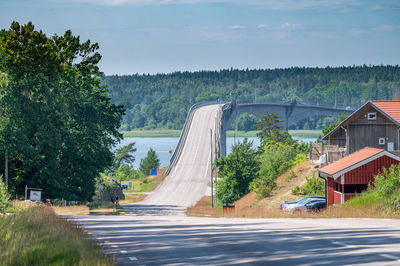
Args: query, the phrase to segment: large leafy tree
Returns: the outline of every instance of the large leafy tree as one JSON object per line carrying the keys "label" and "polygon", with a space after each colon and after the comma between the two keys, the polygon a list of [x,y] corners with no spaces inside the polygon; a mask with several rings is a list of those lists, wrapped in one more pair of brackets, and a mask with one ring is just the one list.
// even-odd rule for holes
{"label": "large leafy tree", "polygon": [[221,205],[228,205],[239,199],[250,191],[249,188],[250,183],[258,176],[259,168],[259,164],[256,158],[256,150],[252,146],[252,142],[249,142],[246,137],[243,142],[237,144],[232,147],[232,151],[227,157],[223,157],[215,162],[219,170],[219,179],[216,188],[216,194],[217,202]]}
{"label": "large leafy tree", "polygon": [[53,198],[58,197],[73,200],[87,200],[92,198],[96,175],[113,164],[113,155],[109,148],[122,137],[117,130],[124,111],[122,106],[113,105],[107,95],[107,88],[100,84],[101,73],[97,65],[102,56],[97,52],[99,44],[88,41],[82,43],[79,38],[68,31],[62,36],[47,37],[43,32],[35,30],[32,23],[22,25],[14,21],[9,30],[1,30],[0,35],[0,69],[7,77],[7,85],[0,88],[0,148],[5,162],[8,157],[10,172],[10,188],[13,193],[22,194],[25,185],[44,189],[44,196]]}

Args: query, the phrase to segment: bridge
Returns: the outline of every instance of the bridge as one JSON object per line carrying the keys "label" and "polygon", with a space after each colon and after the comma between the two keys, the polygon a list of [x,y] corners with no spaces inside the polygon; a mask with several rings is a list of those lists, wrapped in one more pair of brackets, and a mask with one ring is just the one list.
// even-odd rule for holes
{"label": "bridge", "polygon": [[219,157],[226,155],[226,131],[238,115],[246,112],[254,114],[259,117],[268,113],[273,112],[285,120],[283,125],[286,129],[291,125],[305,118],[324,115],[329,116],[338,115],[343,112],[349,113],[353,110],[332,107],[307,105],[294,102],[285,103],[259,102],[254,103],[230,101],[224,103],[214,102],[197,104],[191,107],[184,125],[179,142],[171,159],[165,180],[143,201],[135,205],[131,211],[137,215],[176,215],[183,214],[185,209],[193,205],[209,192],[208,185],[212,184],[211,177],[216,175],[216,170],[212,163]]}
{"label": "bridge", "polygon": [[338,116],[342,113],[351,114],[354,110],[350,108],[337,107],[317,105],[302,104],[295,101],[289,102],[240,102],[232,101],[223,105],[223,111],[221,125],[221,135],[220,148],[222,156],[226,156],[226,131],[231,123],[242,113],[250,113],[261,119],[265,115],[273,112],[278,115],[283,121],[282,127],[286,130],[292,125],[304,119],[312,117],[323,116]]}

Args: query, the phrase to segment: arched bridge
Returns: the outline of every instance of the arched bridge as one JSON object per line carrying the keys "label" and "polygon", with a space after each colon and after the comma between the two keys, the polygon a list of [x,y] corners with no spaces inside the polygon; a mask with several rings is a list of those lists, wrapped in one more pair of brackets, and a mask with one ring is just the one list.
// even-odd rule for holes
{"label": "arched bridge", "polygon": [[220,156],[226,155],[226,131],[238,115],[245,112],[252,113],[259,117],[268,113],[273,112],[280,116],[284,121],[285,128],[305,118],[316,116],[330,116],[337,115],[343,112],[349,113],[353,111],[348,109],[322,106],[305,105],[294,102],[286,103],[256,102],[240,102],[233,101],[224,103],[218,102],[196,104],[190,108],[179,142],[171,159],[166,178],[144,201],[134,205],[133,212],[137,214],[148,214],[159,215],[182,214],[185,209],[195,204],[207,191],[208,184],[213,183],[210,178],[215,175],[216,171],[213,162]]}
{"label": "arched bridge", "polygon": [[264,115],[272,112],[278,115],[283,121],[283,128],[286,130],[292,125],[306,118],[320,116],[337,116],[342,113],[350,114],[355,110],[349,108],[315,105],[302,104],[295,101],[285,103],[281,102],[240,102],[232,101],[225,104],[222,108],[220,147],[221,147],[221,155],[226,156],[226,131],[231,123],[237,118],[237,116],[243,113],[250,113],[260,118]]}

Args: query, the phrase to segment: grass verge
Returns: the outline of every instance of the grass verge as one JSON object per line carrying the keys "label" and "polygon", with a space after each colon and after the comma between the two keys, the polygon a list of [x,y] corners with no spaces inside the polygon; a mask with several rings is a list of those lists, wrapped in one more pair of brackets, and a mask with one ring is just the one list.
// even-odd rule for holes
{"label": "grass verge", "polygon": [[87,234],[76,224],[65,219],[58,217],[50,207],[40,206],[34,206],[18,211],[12,215],[6,215],[0,216],[0,257],[1,265],[115,265],[115,263],[106,257],[101,251],[100,247],[93,241],[89,239]]}
{"label": "grass verge", "polygon": [[280,208],[265,208],[248,202],[247,207],[243,208],[239,206],[235,206],[235,208],[229,209],[225,209],[211,208],[211,197],[205,196],[194,206],[187,209],[186,214],[189,216],[200,216],[223,217],[237,217],[260,218],[385,218],[400,219],[400,214],[393,213],[384,209],[381,204],[377,203],[356,206],[354,205],[347,205],[333,206],[323,211],[313,213],[303,212],[290,213],[279,209]]}
{"label": "grass verge", "polygon": [[159,170],[158,171],[157,176],[147,176],[129,180],[123,181],[122,180],[122,184],[128,184],[130,180],[131,182],[132,180],[132,189],[130,190],[124,190],[124,194],[132,192],[150,192],[152,191],[164,180],[165,176],[165,172],[167,169],[167,167],[165,167]]}

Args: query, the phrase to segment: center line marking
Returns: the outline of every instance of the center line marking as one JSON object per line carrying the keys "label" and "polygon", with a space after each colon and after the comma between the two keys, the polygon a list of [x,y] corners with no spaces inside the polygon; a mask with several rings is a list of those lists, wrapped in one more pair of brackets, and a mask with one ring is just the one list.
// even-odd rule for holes
{"label": "center line marking", "polygon": [[333,244],[345,247],[353,248],[356,246],[352,245],[349,245],[341,242],[335,241],[333,241],[332,244]]}
{"label": "center line marking", "polygon": [[389,254],[380,254],[381,257],[384,257],[390,259],[395,260],[399,262],[400,262],[400,258],[397,257]]}
{"label": "center line marking", "polygon": [[111,245],[112,248],[117,248],[119,246],[117,245]]}
{"label": "center line marking", "polygon": [[121,249],[120,253],[124,254],[128,252],[124,250],[122,250]]}
{"label": "center line marking", "polygon": [[134,261],[139,260],[135,257],[129,257],[129,259],[132,261]]}
{"label": "center line marking", "polygon": [[310,236],[298,235],[294,235],[294,236],[306,239],[312,239],[314,238]]}

